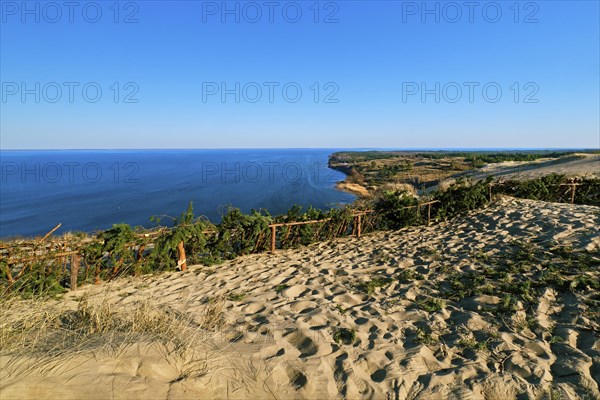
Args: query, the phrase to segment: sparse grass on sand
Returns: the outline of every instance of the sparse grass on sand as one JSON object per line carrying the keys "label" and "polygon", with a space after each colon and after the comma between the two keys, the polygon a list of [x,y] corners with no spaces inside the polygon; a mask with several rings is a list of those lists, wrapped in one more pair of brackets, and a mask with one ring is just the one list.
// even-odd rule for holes
{"label": "sparse grass on sand", "polygon": [[157,305],[151,300],[141,300],[118,306],[106,298],[91,300],[85,295],[75,302],[61,300],[35,299],[24,300],[10,297],[0,300],[0,308],[5,311],[0,322],[0,356],[2,360],[2,381],[8,382],[30,376],[44,377],[63,370],[68,364],[82,365],[93,358],[124,359],[152,353],[162,360],[172,383],[204,376],[214,369],[215,350],[207,339],[211,333],[219,329],[223,322],[222,306],[224,300],[215,300],[208,303],[200,316],[182,313],[164,305]]}

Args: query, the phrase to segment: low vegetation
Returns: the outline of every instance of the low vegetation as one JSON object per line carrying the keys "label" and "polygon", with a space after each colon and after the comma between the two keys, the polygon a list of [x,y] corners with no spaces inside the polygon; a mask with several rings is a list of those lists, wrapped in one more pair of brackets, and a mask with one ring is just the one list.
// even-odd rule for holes
{"label": "low vegetation", "polygon": [[63,355],[66,351],[73,353],[79,350],[102,349],[106,350],[140,342],[151,343],[159,343],[169,346],[174,351],[185,349],[197,344],[201,333],[216,330],[221,322],[222,314],[209,311],[218,309],[215,303],[208,304],[204,318],[199,321],[165,306],[156,306],[147,301],[137,301],[130,303],[125,307],[111,304],[106,300],[91,302],[84,296],[73,306],[55,302],[41,302],[37,299],[25,300],[6,298],[0,301],[0,306],[18,311],[6,314],[0,323],[0,348],[3,355],[19,354],[23,352],[31,356],[42,354],[49,356]]}
{"label": "low vegetation", "polygon": [[[521,318],[513,321],[513,325],[520,330],[529,329],[534,332],[539,329],[533,316],[542,296],[549,290],[560,296],[576,293],[584,299],[591,306],[581,314],[596,324],[600,323],[600,315],[597,310],[600,282],[597,271],[600,267],[600,255],[599,251],[574,250],[566,246],[544,243],[526,243],[514,242],[500,253],[481,256],[473,255],[472,271],[439,274],[436,280],[437,287],[436,294],[438,298],[453,302],[465,301],[474,296],[491,296],[498,299],[498,303],[485,309],[487,313],[504,318],[513,317],[516,312],[524,312]],[[437,305],[438,299],[418,303],[422,308],[430,312],[443,307]],[[549,338],[553,344],[561,340],[552,334]]]}
{"label": "low vegetation", "polygon": [[354,344],[356,340],[356,331],[352,329],[342,328],[338,328],[334,333],[333,338],[335,342],[339,344],[350,345]]}
{"label": "low vegetation", "polygon": [[377,276],[367,282],[363,282],[357,285],[357,290],[361,291],[370,295],[374,293],[379,288],[384,288],[392,283],[392,279],[382,276]]}

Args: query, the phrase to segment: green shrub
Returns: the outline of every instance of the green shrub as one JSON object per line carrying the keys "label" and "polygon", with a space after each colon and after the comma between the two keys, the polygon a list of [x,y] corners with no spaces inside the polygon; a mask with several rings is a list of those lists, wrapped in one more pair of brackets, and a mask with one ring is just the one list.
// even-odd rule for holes
{"label": "green shrub", "polygon": [[333,336],[334,341],[339,344],[352,345],[356,340],[356,331],[353,329],[341,328],[337,330],[336,331]]}
{"label": "green shrub", "polygon": [[42,261],[33,263],[29,268],[27,273],[13,284],[10,288],[11,291],[20,295],[25,298],[42,297],[53,297],[66,291],[62,283],[62,278],[57,270],[53,270],[49,267],[47,262]]}
{"label": "green shrub", "polygon": [[432,197],[439,202],[432,205],[432,211],[436,218],[442,220],[452,218],[470,211],[484,207],[489,201],[489,185],[493,179],[490,178],[473,184],[466,180],[461,180],[457,182],[444,191],[436,191]]}
{"label": "green shrub", "polygon": [[417,302],[420,308],[430,313],[432,313],[443,310],[444,309],[446,305],[444,299],[430,298],[425,300]]}
{"label": "green shrub", "polygon": [[192,202],[180,218],[174,220],[175,226],[158,237],[154,244],[154,248],[149,259],[152,265],[152,271],[171,271],[175,270],[179,256],[178,245],[183,242],[186,255],[187,264],[198,263],[203,257],[207,256],[205,231],[210,230],[213,226],[206,221],[194,218]]}
{"label": "green shrub", "polygon": [[[509,180],[503,183],[494,187],[494,192],[512,196],[522,198],[552,202],[559,202],[570,203],[572,195],[571,186],[566,185],[571,181],[565,175],[555,174],[551,174],[539,178],[528,180]],[[583,178],[577,180],[578,186],[576,187],[574,203],[600,206],[600,179],[594,178]]]}
{"label": "green shrub", "polygon": [[399,229],[408,226],[421,224],[423,221],[418,205],[419,201],[405,191],[386,191],[375,201],[374,208],[382,217],[379,226],[380,229]]}
{"label": "green shrub", "polygon": [[219,227],[219,234],[222,240],[219,244],[217,251],[222,253],[221,258],[231,259],[236,256],[263,251],[268,248],[268,236],[270,237],[269,223],[273,222],[269,212],[252,210],[250,214],[244,214],[238,208],[228,207]]}
{"label": "green shrub", "polygon": [[85,253],[89,262],[97,266],[98,268],[105,269],[110,267],[116,269],[123,265],[130,265],[134,259],[134,255],[130,245],[134,238],[134,233],[131,227],[126,224],[116,224],[111,228],[98,234],[99,241],[93,243],[86,248]]}

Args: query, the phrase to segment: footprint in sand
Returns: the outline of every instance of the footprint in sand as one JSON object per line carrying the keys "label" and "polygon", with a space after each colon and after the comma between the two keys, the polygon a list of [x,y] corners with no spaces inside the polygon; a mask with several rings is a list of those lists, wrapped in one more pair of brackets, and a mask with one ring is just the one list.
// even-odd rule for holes
{"label": "footprint in sand", "polygon": [[300,297],[304,294],[309,292],[310,291],[306,286],[302,285],[294,285],[282,291],[281,292],[282,295],[289,298],[295,298]]}
{"label": "footprint in sand", "polygon": [[285,335],[285,339],[300,352],[300,357],[308,357],[316,354],[318,350],[318,347],[312,339],[304,334],[301,330],[295,329]]}
{"label": "footprint in sand", "polygon": [[371,379],[375,382],[379,383],[384,381],[387,375],[387,373],[386,369],[377,369],[376,371],[371,374]]}
{"label": "footprint in sand", "polygon": [[251,315],[263,312],[266,308],[263,304],[259,303],[253,303],[255,302],[251,303],[250,303],[246,306],[242,307],[242,312],[246,314],[247,315]]}
{"label": "footprint in sand", "polygon": [[289,365],[285,369],[286,374],[288,377],[290,384],[297,390],[301,389],[306,385],[307,381],[307,377],[301,372],[297,369]]}
{"label": "footprint in sand", "polygon": [[311,301],[295,301],[297,302],[290,303],[289,306],[291,310],[300,314],[304,314],[313,311],[317,308],[317,304],[315,302]]}

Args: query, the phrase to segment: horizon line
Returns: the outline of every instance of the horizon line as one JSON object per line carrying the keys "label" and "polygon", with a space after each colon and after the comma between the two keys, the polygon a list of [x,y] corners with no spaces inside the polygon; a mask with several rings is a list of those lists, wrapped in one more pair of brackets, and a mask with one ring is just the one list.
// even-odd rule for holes
{"label": "horizon line", "polygon": [[354,150],[363,151],[545,151],[568,150],[573,151],[577,150],[584,151],[599,151],[600,147],[596,148],[578,147],[409,147],[405,148],[395,147],[238,147],[208,147],[204,148],[198,147],[160,148],[158,147],[154,148],[148,148],[7,148],[0,148],[0,152],[3,151],[150,151],[173,150],[346,150],[350,151]]}

